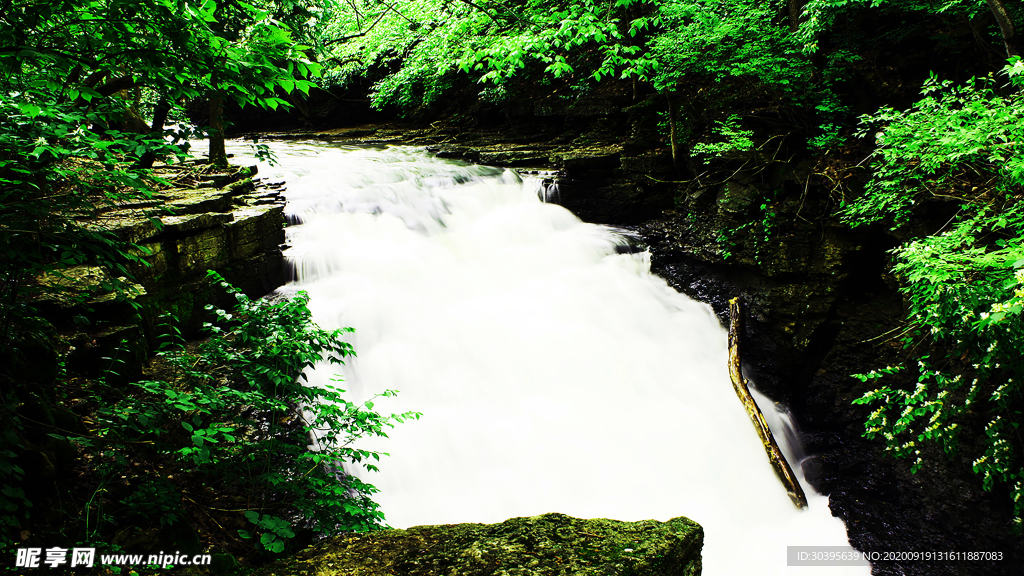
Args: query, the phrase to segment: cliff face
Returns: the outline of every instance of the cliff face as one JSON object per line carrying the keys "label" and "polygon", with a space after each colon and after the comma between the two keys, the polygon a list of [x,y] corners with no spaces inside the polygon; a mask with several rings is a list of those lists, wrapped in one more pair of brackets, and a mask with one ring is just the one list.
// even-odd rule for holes
{"label": "cliff face", "polygon": [[[176,324],[162,315],[172,313],[182,336],[191,337],[211,315],[204,310],[207,303],[229,308],[234,302],[206,276],[207,269],[218,269],[228,281],[256,298],[285,283],[280,245],[284,240],[283,197],[271,186],[254,183],[255,168],[212,170],[204,164],[190,163],[156,169],[157,175],[173,184],[145,199],[96,208],[97,213],[83,223],[134,244],[136,260],[128,265],[134,279],[115,282],[108,269],[97,265],[81,265],[35,278],[44,288],[31,304],[45,321],[33,319],[33,326],[0,362],[8,381],[16,384],[6,402],[15,402],[18,424],[10,429],[8,456],[23,470],[24,481],[16,476],[14,486],[23,490],[34,511],[18,519],[21,538],[51,538],[57,529],[74,533],[78,514],[103,516],[87,503],[85,512],[66,503],[75,501],[80,488],[92,482],[115,502],[120,498],[108,490],[137,491],[137,475],[114,489],[108,478],[92,477],[94,460],[75,440],[96,438],[93,404],[106,391],[122,388],[130,394],[130,383],[144,380],[143,367],[162,336],[173,332],[161,324]],[[140,520],[133,530],[120,529],[110,544],[153,549],[159,546],[200,553],[200,540],[187,520],[157,525],[155,516]],[[151,451],[131,453],[147,466],[154,466]],[[150,369],[145,376],[149,380],[159,371]],[[101,378],[110,386],[93,386]],[[123,399],[102,398],[112,403]]]}

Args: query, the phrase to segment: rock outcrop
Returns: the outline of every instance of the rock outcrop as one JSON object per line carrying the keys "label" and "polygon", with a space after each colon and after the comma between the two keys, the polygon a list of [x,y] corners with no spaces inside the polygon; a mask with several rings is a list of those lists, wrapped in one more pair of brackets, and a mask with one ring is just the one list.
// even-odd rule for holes
{"label": "rock outcrop", "polygon": [[603,519],[583,520],[555,513],[533,517],[514,518],[498,524],[467,524],[420,526],[407,529],[342,535],[318,544],[258,571],[258,576],[326,576],[330,575],[395,576],[556,576],[560,575],[589,576],[698,576],[701,572],[702,527],[683,516],[664,522],[653,521],[625,522]]}
{"label": "rock outcrop", "polygon": [[281,246],[284,242],[284,199],[279,188],[255,184],[256,167],[231,167],[222,171],[192,162],[159,168],[156,174],[172,185],[153,194],[151,198],[97,207],[97,216],[85,224],[135,246],[127,269],[133,279],[117,282],[108,269],[98,266],[79,266],[37,280],[50,287],[36,303],[37,309],[61,332],[72,349],[66,361],[74,371],[93,377],[112,368],[117,378],[127,381],[138,376],[149,347],[162,333],[163,314],[172,313],[185,336],[196,333],[206,317],[205,307],[209,302],[228,307],[233,303],[206,276],[207,269],[215,269],[240,290],[257,298],[285,283]]}

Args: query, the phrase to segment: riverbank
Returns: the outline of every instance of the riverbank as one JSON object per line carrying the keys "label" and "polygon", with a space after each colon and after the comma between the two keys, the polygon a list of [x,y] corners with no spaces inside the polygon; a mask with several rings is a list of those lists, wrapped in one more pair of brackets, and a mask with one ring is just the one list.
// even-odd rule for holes
{"label": "riverbank", "polygon": [[[4,444],[11,467],[4,469],[5,525],[13,528],[7,535],[19,551],[67,547],[72,537],[101,554],[156,552],[161,549],[189,554],[212,552],[218,565],[232,563],[228,545],[210,538],[217,521],[203,502],[207,482],[215,482],[215,474],[195,471],[201,462],[186,457],[195,446],[230,441],[205,428],[213,414],[220,426],[235,416],[218,393],[200,392],[204,385],[226,383],[237,367],[204,349],[209,343],[184,340],[200,337],[203,323],[217,321],[209,307],[233,309],[240,294],[258,298],[284,284],[282,252],[284,229],[282,186],[257,180],[255,167],[214,168],[199,160],[156,167],[151,193],[125,201],[97,202],[95,211],[80,224],[126,246],[128,277],[113,278],[110,269],[99,263],[70,266],[36,278],[31,316],[12,334],[12,345],[4,349],[3,400],[10,415]],[[216,267],[239,291],[227,293],[206,270]],[[190,356],[189,367],[169,359]],[[185,428],[177,411],[190,412]],[[226,498],[232,497],[234,488],[222,488]],[[199,430],[190,442],[185,430]],[[191,371],[202,364],[200,377]]]}

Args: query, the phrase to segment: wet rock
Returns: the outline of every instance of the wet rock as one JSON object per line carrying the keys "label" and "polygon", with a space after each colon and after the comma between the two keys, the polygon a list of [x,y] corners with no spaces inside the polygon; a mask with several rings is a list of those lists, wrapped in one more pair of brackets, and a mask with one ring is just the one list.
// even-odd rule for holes
{"label": "wet rock", "polygon": [[143,286],[130,281],[124,277],[113,278],[104,267],[83,265],[41,274],[36,279],[37,286],[32,297],[34,306],[39,313],[60,328],[65,328],[74,324],[96,325],[96,319],[103,318],[107,324],[130,323],[136,319],[135,305],[148,294]]}
{"label": "wet rock", "polygon": [[498,524],[463,524],[414,527],[406,530],[391,530],[339,536],[316,545],[289,558],[275,563],[258,572],[259,576],[363,575],[444,576],[455,573],[462,576],[633,575],[664,575],[695,576],[700,574],[703,530],[697,523],[682,517],[663,522],[652,521],[628,522],[601,519],[584,520],[553,513],[527,518],[514,518]]}
{"label": "wet rock", "polygon": [[478,163],[513,167],[543,165],[547,162],[550,147],[513,146],[509,147],[492,147],[481,149],[475,153],[475,159]]}
{"label": "wet rock", "polygon": [[165,205],[176,215],[193,214],[208,212],[221,212],[228,211],[232,204],[232,191],[225,188],[200,188],[198,189],[182,189],[172,190],[161,193],[159,197],[165,201]]}
{"label": "wet rock", "polygon": [[156,207],[149,210],[139,210],[132,208],[128,208],[102,214],[90,224],[94,229],[107,231],[113,233],[118,239],[132,243],[139,243],[158,234],[157,220],[159,216],[167,213]]}
{"label": "wet rock", "polygon": [[753,203],[761,198],[761,191],[755,187],[742,184],[733,180],[722,185],[717,196],[718,207],[719,211],[737,214],[743,214],[747,212]]}
{"label": "wet rock", "polygon": [[[1019,574],[1020,537],[1010,534],[1007,495],[984,492],[969,463],[960,457],[948,458],[933,444],[923,448],[930,464],[916,474],[910,472],[911,462],[885,457],[880,440],[863,439],[864,423],[872,408],[851,404],[872,386],[849,376],[885,366],[903,364],[908,357],[897,339],[886,336],[898,334],[906,311],[894,283],[886,281],[886,253],[894,240],[868,231],[854,231],[826,219],[807,223],[796,216],[800,203],[777,203],[777,224],[767,236],[757,227],[755,200],[744,214],[721,209],[720,195],[711,204],[701,199],[687,203],[688,210],[667,212],[663,217],[637,227],[652,250],[652,270],[666,278],[673,287],[710,304],[724,321],[727,299],[740,295],[749,305],[745,336],[744,369],[768,396],[786,402],[797,417],[808,458],[802,465],[808,481],[818,490],[829,495],[831,511],[845,521],[852,545],[861,550],[988,550],[1004,552],[1004,561],[959,566],[912,562],[877,563],[873,574],[928,576],[939,574]],[[736,227],[742,217],[755,223],[723,242],[716,234],[725,227]],[[737,208],[757,195],[747,189]],[[721,245],[730,243],[734,253],[725,259]]]}
{"label": "wet rock", "polygon": [[608,145],[606,146],[595,146],[576,148],[557,153],[551,156],[551,162],[568,172],[582,170],[610,170],[618,167],[620,162],[621,146],[617,145]]}
{"label": "wet rock", "polygon": [[269,205],[261,204],[241,208],[233,212],[233,218],[227,228],[229,236],[229,245],[232,258],[246,258],[259,251],[272,250],[285,241],[283,226],[284,219],[283,212],[283,205],[279,203]]}
{"label": "wet rock", "polygon": [[200,213],[182,216],[172,216],[161,218],[160,220],[163,226],[163,232],[170,234],[183,234],[205,229],[213,228],[231,221],[233,217],[231,213]]}
{"label": "wet rock", "polygon": [[178,271],[183,277],[197,276],[209,269],[216,269],[227,264],[229,259],[228,250],[228,238],[224,229],[220,226],[204,230],[198,234],[192,235],[176,240],[175,247],[177,253]]}
{"label": "wet rock", "polygon": [[625,172],[648,175],[653,174],[665,175],[671,172],[671,158],[670,153],[662,151],[644,151],[643,153],[632,156],[622,156],[620,159],[620,168]]}

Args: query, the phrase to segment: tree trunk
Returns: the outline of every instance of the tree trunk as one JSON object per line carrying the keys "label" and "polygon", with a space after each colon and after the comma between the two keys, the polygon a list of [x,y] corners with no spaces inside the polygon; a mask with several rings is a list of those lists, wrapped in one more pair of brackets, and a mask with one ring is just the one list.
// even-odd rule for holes
{"label": "tree trunk", "polygon": [[788,17],[790,30],[792,33],[796,33],[799,27],[801,14],[803,10],[804,4],[802,0],[787,0]]}
{"label": "tree trunk", "polygon": [[777,444],[763,415],[750,393],[746,382],[741,375],[739,346],[742,329],[742,321],[739,298],[733,298],[730,303],[729,356],[729,374],[736,392],[753,423],[771,464],[794,504],[799,508],[807,508],[806,496],[787,461]]}
{"label": "tree trunk", "polygon": [[678,161],[678,137],[677,133],[678,105],[671,94],[666,94],[668,102],[669,114],[669,120],[670,140],[672,163],[677,172],[679,168]]}
{"label": "tree trunk", "polygon": [[228,163],[225,148],[223,113],[223,97],[219,95],[211,95],[209,101],[209,163],[214,166],[221,167],[227,167]]}
{"label": "tree trunk", "polygon": [[1019,56],[1021,55],[1017,42],[1014,25],[1002,1],[1003,0],[986,0],[1000,28],[1008,57]]}
{"label": "tree trunk", "polygon": [[[150,130],[150,134],[162,132],[171,108],[170,102],[165,97],[161,97],[154,109],[154,115]],[[155,161],[155,155],[151,152],[147,152],[141,158],[139,164],[139,168],[150,169]]]}

